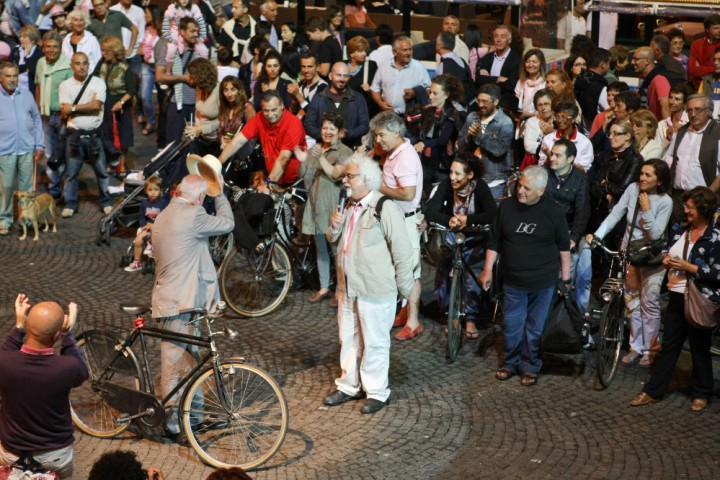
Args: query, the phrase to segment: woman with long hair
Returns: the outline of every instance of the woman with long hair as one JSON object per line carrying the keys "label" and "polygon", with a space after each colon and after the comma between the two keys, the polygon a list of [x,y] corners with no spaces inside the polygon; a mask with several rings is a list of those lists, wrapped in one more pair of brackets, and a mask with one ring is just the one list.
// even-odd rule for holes
{"label": "woman with long hair", "polygon": [[191,152],[202,156],[206,154],[218,155],[219,151],[218,129],[219,125],[219,88],[217,70],[216,66],[206,58],[195,58],[188,66],[188,74],[196,89],[195,120],[185,128],[184,134],[193,139],[190,148]]}
{"label": "woman with long hair", "polygon": [[153,100],[153,89],[160,89],[155,80],[155,58],[154,51],[159,38],[161,23],[163,16],[161,9],[156,4],[150,4],[144,7],[146,26],[144,35],[138,52],[142,55],[143,61],[141,72],[141,84],[139,92],[139,101],[141,101],[145,115],[145,125],[142,131],[142,135],[149,135],[155,132],[157,125]]}
{"label": "woman with long hair", "polygon": [[515,94],[518,98],[518,111],[521,118],[525,118],[532,117],[536,113],[534,105],[534,96],[537,91],[545,88],[546,61],[544,55],[540,49],[531,49],[524,54],[518,82],[515,89]]}
{"label": "woman with long hair", "polygon": [[282,24],[280,30],[280,35],[283,43],[281,52],[283,77],[292,83],[297,82],[300,73],[301,55],[308,51],[308,47],[301,42],[298,36],[296,24],[291,21]]}
{"label": "woman with long hair", "polygon": [[652,112],[647,109],[640,109],[631,114],[630,120],[633,127],[637,150],[644,159],[661,158],[663,154],[663,147],[659,140],[655,139],[658,126],[658,121]]}
{"label": "woman with long hair", "polygon": [[290,108],[291,99],[287,89],[289,82],[281,77],[282,73],[282,59],[279,53],[274,50],[270,50],[264,55],[263,60],[262,70],[253,89],[253,103],[256,111],[260,112],[261,108],[260,101],[263,92],[267,90],[277,90],[283,100],[283,104],[285,108]]}
{"label": "woman with long hair", "polygon": [[578,55],[571,54],[566,60],[563,65],[563,69],[569,76],[571,81],[574,85],[575,81],[586,72],[588,65],[588,59],[582,56]]}
{"label": "woman with long hair", "polygon": [[[587,236],[586,241],[590,244],[594,237],[602,238],[612,231],[614,227],[624,219],[627,225],[624,230],[621,248],[626,249],[632,240],[659,240],[663,238],[672,212],[672,199],[667,193],[671,187],[671,174],[667,163],[659,159],[650,159],[642,163],[638,181],[629,185],[607,217],[595,232]],[[658,336],[661,316],[660,299],[660,289],[666,272],[662,265],[652,266],[629,265],[626,276],[626,289],[625,300],[630,322],[630,351],[622,359],[622,365],[630,365],[639,360],[639,365],[645,367],[651,366],[659,349]]]}
{"label": "woman with long hair", "polygon": [[[127,151],[134,143],[132,123],[132,101],[136,87],[135,76],[126,59],[126,52],[122,42],[118,37],[110,36],[103,39],[101,49],[103,61],[98,75],[106,84],[107,92],[104,104],[104,114],[102,127],[102,137],[108,165],[113,168],[118,166],[124,170],[131,170],[133,165],[127,163]],[[120,151],[114,144],[114,124],[116,124],[119,137]],[[124,158],[125,164],[121,163]]]}
{"label": "woman with long hair", "polygon": [[[467,226],[479,226],[491,223],[496,211],[496,203],[490,189],[483,179],[484,170],[482,162],[471,153],[464,153],[456,156],[451,165],[449,176],[439,184],[433,196],[429,199],[425,214],[426,220],[450,228],[451,232],[445,235],[445,244],[454,245],[452,240],[457,232],[462,232]],[[470,339],[478,338],[479,334],[475,322],[480,313],[480,292],[475,279],[471,278],[471,273],[468,269],[464,280],[466,288],[469,293],[465,314],[466,324],[466,337]],[[452,257],[436,267],[435,292],[441,307],[446,308],[448,304],[450,284],[449,274],[452,266]],[[471,236],[466,239],[468,247],[465,251],[464,259],[471,267],[473,271],[480,272],[484,264],[484,249]]]}
{"label": "woman with long hair", "polygon": [[346,41],[345,34],[345,15],[341,6],[335,5],[331,5],[326,8],[325,19],[328,30],[337,41],[342,50],[345,46]]}
{"label": "woman with long hair", "polygon": [[468,62],[474,81],[476,74],[477,62],[489,52],[489,46],[483,42],[482,34],[479,27],[473,24],[469,24],[465,30],[463,37],[463,40],[466,44],[469,50],[469,62]]}

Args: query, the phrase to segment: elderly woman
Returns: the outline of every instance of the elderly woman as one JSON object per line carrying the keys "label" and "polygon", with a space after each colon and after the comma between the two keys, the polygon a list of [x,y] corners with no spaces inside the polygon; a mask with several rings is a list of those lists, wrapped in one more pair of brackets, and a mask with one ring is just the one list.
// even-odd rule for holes
{"label": "elderly woman", "polygon": [[697,187],[683,194],[684,206],[687,217],[687,226],[681,225],[672,237],[668,254],[664,257],[663,265],[668,271],[669,303],[664,312],[664,329],[661,351],[656,360],[652,376],[643,389],[631,402],[632,406],[646,405],[658,402],[667,391],[685,340],[688,339],[692,358],[691,411],[699,412],[706,409],[714,390],[713,371],[710,350],[713,329],[699,329],[685,318],[685,293],[690,281],[694,283],[701,295],[716,304],[720,303],[720,231],[714,220],[717,204],[716,194],[707,187]]}
{"label": "elderly woman", "polygon": [[663,147],[661,142],[655,138],[658,126],[658,122],[652,111],[645,109],[640,109],[631,114],[630,119],[632,125],[635,138],[636,148],[639,153],[644,159],[661,158],[663,154]]}
{"label": "elderly woman", "polygon": [[[426,220],[448,227],[453,231],[448,237],[454,236],[454,232],[461,232],[468,226],[479,226],[492,223],[497,208],[494,198],[487,184],[482,180],[483,166],[479,159],[470,154],[460,154],[452,162],[448,179],[442,181],[428,203],[425,213]],[[480,312],[480,291],[475,280],[471,278],[472,272],[468,271],[465,280],[466,290],[474,294],[468,296],[466,315],[466,337],[472,339],[479,337],[475,321]],[[444,264],[438,266],[435,278],[435,292],[441,307],[448,308],[450,281],[449,275],[452,264],[452,258],[448,258]],[[475,272],[480,272],[484,263],[484,249],[468,238],[470,248],[465,249],[465,259]],[[451,237],[445,240],[452,244]]]}
{"label": "elderly woman", "polygon": [[71,58],[74,53],[81,52],[86,54],[90,63],[89,70],[90,74],[94,73],[97,66],[102,59],[102,55],[100,45],[96,37],[86,29],[90,24],[90,20],[87,14],[81,10],[76,9],[67,14],[67,21],[70,25],[70,33],[63,39],[62,48],[62,52],[67,58]]}
{"label": "elderly woman", "polygon": [[555,93],[548,89],[541,89],[534,94],[533,99],[534,108],[536,113],[525,121],[523,127],[522,132],[523,144],[525,153],[519,169],[523,170],[528,166],[538,164],[539,156],[543,138],[555,130],[553,120],[552,100],[554,99]]}
{"label": "elderly woman", "polygon": [[[99,76],[106,84],[107,92],[104,104],[104,115],[102,127],[102,136],[109,167],[117,167],[123,158],[127,161],[127,151],[134,143],[132,121],[132,101],[136,87],[135,76],[127,61],[125,60],[126,52],[121,40],[111,35],[102,41],[102,52],[103,62],[100,68]],[[117,124],[117,131],[119,136],[120,150],[116,148],[114,140],[114,124]],[[126,164],[120,168],[131,169],[132,165]]]}
{"label": "elderly woman", "polygon": [[309,191],[302,222],[302,233],[313,236],[315,240],[317,263],[320,280],[320,289],[307,300],[311,303],[316,303],[331,297],[330,282],[330,257],[325,233],[330,225],[330,219],[336,208],[340,191],[342,187],[341,178],[344,168],[344,160],[354,153],[349,148],[340,142],[339,134],[343,127],[342,115],[332,112],[328,112],[323,115],[321,127],[322,143],[317,144],[307,152],[296,150],[295,155],[303,162],[300,170]]}
{"label": "elderly woman", "polygon": [[[663,238],[672,212],[672,198],[666,193],[671,187],[670,169],[664,161],[657,159],[651,159],[642,163],[639,182],[630,185],[605,220],[594,234],[587,235],[587,242],[591,243],[593,237],[604,238],[624,217],[627,222],[621,248],[626,249],[631,240],[658,240]],[[622,365],[631,365],[639,359],[639,366],[650,367],[659,348],[657,340],[661,318],[660,299],[660,289],[665,273],[663,266],[643,266],[629,265],[626,277],[626,306],[629,312],[630,326],[630,352],[622,358]]]}
{"label": "elderly woman", "polygon": [[219,88],[217,72],[215,65],[205,58],[196,58],[189,63],[188,71],[191,81],[196,87],[196,100],[195,118],[191,125],[186,126],[184,134],[193,139],[190,148],[191,152],[203,156],[207,154],[218,155],[220,143],[218,136],[219,117]]}
{"label": "elderly woman", "polygon": [[40,41],[40,33],[37,27],[29,25],[20,28],[20,58],[18,62],[19,70],[19,86],[25,88],[34,96],[36,92],[35,85],[35,78],[36,66],[39,59],[43,57],[43,53],[41,47],[37,45]]}
{"label": "elderly woman", "polygon": [[347,41],[346,45],[350,78],[348,82],[348,86],[363,96],[368,107],[369,118],[373,118],[379,111],[377,105],[372,99],[370,95],[370,85],[377,69],[377,64],[373,61],[367,61],[368,53],[370,48],[367,39],[361,36],[356,36]]}

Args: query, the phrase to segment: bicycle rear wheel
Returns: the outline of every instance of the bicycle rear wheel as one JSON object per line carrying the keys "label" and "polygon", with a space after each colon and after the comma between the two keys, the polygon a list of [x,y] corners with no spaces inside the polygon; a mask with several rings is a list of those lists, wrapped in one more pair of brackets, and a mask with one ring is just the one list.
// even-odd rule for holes
{"label": "bicycle rear wheel", "polygon": [[[279,386],[269,374],[259,368],[236,361],[228,361],[220,364],[218,377],[211,367],[199,375],[185,391],[181,404],[181,421],[190,444],[204,462],[216,468],[240,467],[244,469],[253,469],[268,461],[282,446],[289,424],[289,413],[286,400]],[[227,402],[221,400],[223,395]]]}
{"label": "bicycle rear wheel", "polygon": [[453,268],[449,299],[448,317],[447,352],[447,360],[449,364],[455,361],[462,342],[462,319],[465,307],[465,292],[464,277],[464,272],[460,269]]}
{"label": "bicycle rear wheel", "polygon": [[79,387],[72,389],[69,396],[72,420],[81,431],[92,436],[104,438],[113,437],[125,431],[130,423],[121,421],[121,415],[127,412],[121,412],[112,406],[102,393],[100,378],[115,357],[120,356],[108,371],[102,381],[137,390],[145,390],[144,380],[139,364],[132,350],[126,349],[127,357],[114,350],[123,341],[114,332],[98,330],[90,330],[78,335],[77,344],[84,355],[89,369],[89,378]]}
{"label": "bicycle rear wheel", "polygon": [[624,335],[624,315],[625,307],[623,297],[619,295],[615,295],[603,308],[601,326],[597,343],[597,357],[596,361],[597,373],[597,377],[603,387],[607,388],[610,384],[616,372],[619,357]]}
{"label": "bicycle rear wheel", "polygon": [[230,308],[238,314],[249,317],[259,317],[270,313],[276,309],[285,298],[292,283],[292,269],[289,256],[284,246],[275,240],[265,250],[262,254],[236,247],[226,258],[220,274],[220,284],[223,297]]}

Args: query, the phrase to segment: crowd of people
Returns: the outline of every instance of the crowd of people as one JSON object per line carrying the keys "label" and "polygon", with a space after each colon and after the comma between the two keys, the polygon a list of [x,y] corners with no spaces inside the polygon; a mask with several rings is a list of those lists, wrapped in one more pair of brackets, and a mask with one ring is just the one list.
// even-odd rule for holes
{"label": "crowd of people", "polygon": [[[479,280],[464,279],[470,293],[464,335],[478,338],[479,293],[503,276],[504,355],[495,376],[501,382],[518,375],[523,386],[536,385],[542,364],[540,339],[558,280],[574,288],[574,298],[582,312],[589,311],[592,276],[601,270],[589,249],[595,237],[625,249],[633,242],[665,241],[669,252],[660,263],[632,265],[627,273],[626,300],[630,321],[630,350],[621,358],[624,365],[656,366],[651,380],[631,405],[655,404],[666,390],[683,341],[689,336],[693,358],[692,410],[704,410],[712,391],[709,331],[683,320],[685,291],[692,286],[713,303],[720,299],[720,232],[715,224],[720,156],[720,14],[710,14],[704,19],[705,36],[694,41],[685,56],[683,32],[655,35],[649,45],[630,50],[620,45],[599,48],[585,35],[583,2],[569,13],[559,40],[570,53],[562,68],[548,69],[542,49],[525,50],[517,28],[499,24],[487,33],[488,46],[474,24],[461,33],[458,17],[446,16],[435,39],[435,76],[415,57],[413,40],[385,24],[375,25],[365,1],[357,1],[308,19],[302,36],[293,22],[276,25],[278,5],[272,0],[263,2],[258,19],[250,16],[248,0],[234,0],[223,23],[204,1],[175,0],[164,13],[152,3],[141,8],[125,0],[110,8],[103,0],[82,3],[66,14],[67,4],[49,0],[44,7],[51,19],[42,35],[35,26],[22,26],[17,32],[19,61],[0,64],[0,167],[6,192],[32,189],[34,163],[46,158],[49,193],[64,200],[63,218],[71,218],[78,210],[78,176],[84,162],[90,162],[97,178],[99,205],[106,215],[113,209],[108,187],[110,174],[132,169],[133,121],[142,124],[142,135],[156,135],[158,148],[186,136],[193,155],[223,164],[248,159],[248,149],[259,144],[264,162],[249,162],[257,173],[248,177],[259,196],[233,211],[223,195],[209,192],[207,180],[180,169],[177,195],[169,202],[158,202],[160,186],[148,179],[143,226],[135,243],[135,261],[127,270],[137,272],[145,238],[151,237],[157,265],[152,314],[172,329],[187,329],[180,309],[210,306],[218,297],[214,268],[206,248],[206,237],[235,230],[239,246],[261,254],[265,246],[248,225],[249,217],[273,204],[264,198],[302,178],[309,193],[301,230],[316,242],[320,287],[307,302],[331,301],[338,306],[341,375],[324,403],[332,407],[367,396],[362,412],[372,414],[385,407],[390,395],[388,376],[392,328],[401,328],[393,338],[407,342],[424,332],[420,317],[421,235],[431,221],[451,230],[439,242],[452,242],[452,234],[480,225],[492,224],[488,239],[465,253]],[[163,345],[163,390],[171,389],[181,367],[193,361],[191,350]],[[439,264],[434,284],[440,306],[447,306],[449,263]],[[0,205],[0,235],[8,235],[13,220],[11,195],[5,194]],[[671,294],[662,341],[660,292],[666,282]],[[506,193],[507,181],[514,166],[522,170],[515,192]],[[202,206],[207,194],[215,197],[215,215],[208,215]],[[370,35],[347,38],[348,28],[370,28]],[[348,191],[347,209],[337,207],[341,191]],[[186,283],[187,270],[197,270],[197,282]],[[637,89],[622,80],[627,76],[637,78]],[[397,296],[407,304],[396,314]]]}

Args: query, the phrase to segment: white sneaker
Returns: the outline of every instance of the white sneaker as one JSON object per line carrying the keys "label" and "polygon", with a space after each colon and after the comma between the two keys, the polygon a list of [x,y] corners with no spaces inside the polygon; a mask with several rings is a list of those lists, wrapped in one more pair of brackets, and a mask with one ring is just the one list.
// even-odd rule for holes
{"label": "white sneaker", "polygon": [[141,262],[137,261],[133,261],[130,265],[124,268],[125,273],[126,272],[136,272],[142,270],[142,266]]}
{"label": "white sneaker", "polygon": [[148,243],[146,247],[143,252],[143,254],[151,258],[153,258],[153,248],[151,243]]}
{"label": "white sneaker", "polygon": [[107,207],[103,207],[103,213],[106,215],[110,214],[113,208],[112,206],[105,206]]}
{"label": "white sneaker", "polygon": [[64,218],[69,218],[73,216],[75,212],[73,209],[69,208],[66,208],[62,210],[61,215]]}

